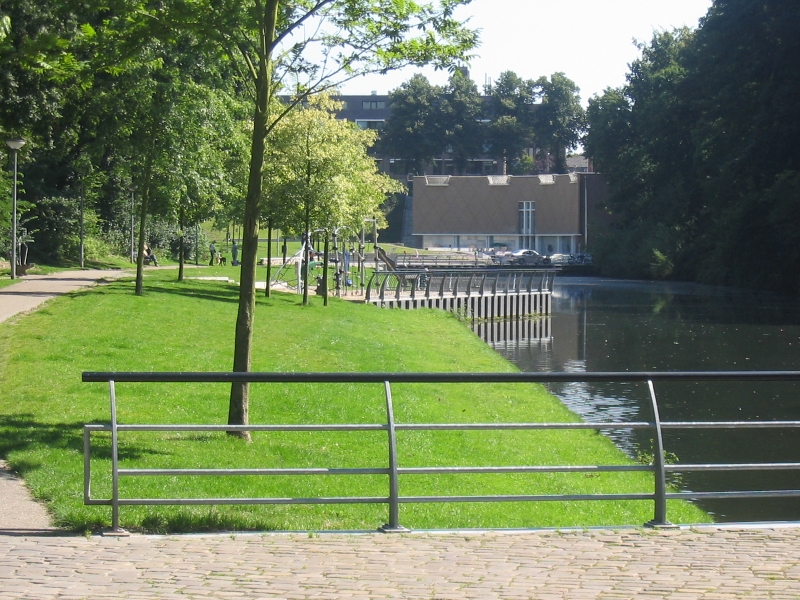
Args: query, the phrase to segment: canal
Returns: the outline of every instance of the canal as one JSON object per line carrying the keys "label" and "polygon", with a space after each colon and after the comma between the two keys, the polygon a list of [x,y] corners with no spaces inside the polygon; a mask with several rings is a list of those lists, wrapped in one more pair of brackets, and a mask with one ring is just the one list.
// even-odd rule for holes
{"label": "canal", "polygon": [[[680,283],[644,282],[557,277],[550,318],[475,325],[476,333],[523,371],[568,371],[800,370],[800,310],[796,301],[769,294]],[[680,383],[656,384],[662,421],[737,420],[800,420],[800,383]],[[800,441],[796,430],[698,431],[664,431],[665,450],[679,463],[800,462]],[[653,419],[645,385],[575,383],[550,385],[551,391],[587,421]],[[701,491],[780,489],[800,489],[800,471],[753,471],[749,472],[685,473],[674,476],[671,483],[682,490]],[[800,499],[794,498],[705,500],[699,503],[720,522],[800,520]],[[652,450],[649,432],[627,430],[607,434],[632,458]]]}

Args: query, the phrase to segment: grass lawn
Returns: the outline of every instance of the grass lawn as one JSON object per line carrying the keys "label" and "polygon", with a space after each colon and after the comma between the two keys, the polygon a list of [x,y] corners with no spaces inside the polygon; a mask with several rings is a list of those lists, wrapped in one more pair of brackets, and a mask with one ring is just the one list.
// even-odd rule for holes
{"label": "grass lawn", "polygon": [[[144,297],[134,296],[132,279],[119,281],[52,301],[36,312],[0,325],[0,455],[24,476],[34,494],[47,502],[59,525],[82,531],[110,525],[110,508],[82,505],[82,424],[108,422],[108,386],[80,382],[81,371],[230,371],[238,292],[236,285],[213,281],[176,282],[176,271],[146,270]],[[297,295],[275,294],[270,300],[260,294],[256,311],[252,371],[447,371],[456,372],[509,371],[515,369],[448,313],[430,310],[392,311],[331,299],[327,309],[317,297],[305,308]],[[386,433],[254,433],[251,444],[218,433],[126,432],[120,434],[121,468],[387,467]],[[623,464],[630,461],[604,436],[591,431],[473,432],[399,432],[398,451],[400,466]],[[122,527],[142,531],[373,529],[388,521],[386,504],[208,507],[121,507]],[[539,385],[409,384],[392,387],[398,423],[574,421],[578,419]],[[640,525],[653,517],[652,501],[590,502],[402,504],[399,523],[411,528],[433,528]],[[176,477],[122,477],[121,497],[240,497],[387,496],[386,476]],[[251,392],[251,423],[386,423],[382,385],[299,385],[253,384]],[[400,495],[653,492],[652,477],[647,473],[401,476]],[[117,384],[119,420],[124,423],[226,423],[229,386],[221,384]],[[110,497],[109,436],[102,432],[92,436],[93,498]],[[679,524],[710,521],[705,513],[685,502],[670,502],[668,519]],[[226,270],[205,268],[202,276]]]}

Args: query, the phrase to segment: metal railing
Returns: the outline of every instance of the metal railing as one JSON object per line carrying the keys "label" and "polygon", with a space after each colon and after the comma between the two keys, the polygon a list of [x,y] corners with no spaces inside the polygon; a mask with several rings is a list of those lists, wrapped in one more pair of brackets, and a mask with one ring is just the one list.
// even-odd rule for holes
{"label": "metal railing", "polygon": [[[112,528],[119,531],[119,508],[126,505],[314,504],[350,504],[381,503],[389,506],[388,523],[379,529],[389,532],[407,531],[400,523],[399,510],[401,504],[455,502],[510,502],[632,500],[653,501],[655,514],[647,526],[667,526],[667,499],[800,497],[800,490],[763,490],[704,492],[678,492],[668,490],[666,474],[670,472],[715,471],[800,470],[800,463],[665,464],[662,431],[669,429],[729,429],[800,428],[800,421],[719,421],[663,422],[660,418],[654,383],[681,381],[800,381],[800,371],[698,371],[693,372],[517,373],[211,373],[83,372],[83,382],[109,382],[111,419],[108,425],[90,424],[84,425],[84,502],[88,505],[110,505],[112,509]],[[384,384],[386,422],[373,424],[195,425],[143,424],[122,424],[117,421],[116,382],[213,383],[239,382],[285,384],[292,383],[331,383]],[[622,421],[583,423],[398,423],[395,417],[391,385],[397,383],[549,383],[556,382],[642,382],[647,384],[653,416],[651,421]],[[119,466],[119,433],[129,431],[237,431],[262,432],[387,431],[387,466],[372,468],[147,469],[124,469]],[[580,430],[650,429],[653,433],[653,460],[651,465],[535,465],[492,467],[461,466],[457,467],[401,467],[395,433],[403,431],[549,430]],[[388,495],[376,497],[251,498],[120,498],[119,479],[126,476],[165,476],[284,475],[385,475],[388,479]],[[405,496],[400,494],[399,475],[486,473],[587,473],[647,471],[654,474],[654,493],[574,494],[535,495]],[[112,498],[102,499],[91,498],[91,432],[111,431],[111,456]]]}
{"label": "metal railing", "polygon": [[494,264],[490,256],[483,253],[436,253],[434,254],[423,254],[419,255],[405,254],[395,254],[389,255],[397,267],[413,269],[434,268],[446,268],[450,267],[461,268],[468,268],[473,267],[477,268],[490,266]]}
{"label": "metal railing", "polygon": [[366,288],[366,302],[408,298],[413,299],[430,299],[435,298],[510,295],[540,292],[551,292],[556,273],[553,269],[485,269],[424,270],[382,271],[374,272]]}

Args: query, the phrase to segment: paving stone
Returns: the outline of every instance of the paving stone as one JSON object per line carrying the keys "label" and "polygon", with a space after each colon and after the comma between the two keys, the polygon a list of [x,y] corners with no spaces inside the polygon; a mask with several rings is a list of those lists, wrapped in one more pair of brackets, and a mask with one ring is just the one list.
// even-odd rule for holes
{"label": "paving stone", "polygon": [[350,536],[334,535],[311,538],[285,535],[189,536],[132,536],[127,539],[31,536],[0,536],[0,598],[76,599],[85,597],[166,598],[378,598],[472,599],[557,598],[563,599],[672,598],[680,600],[755,597],[800,599],[800,528],[787,527],[765,530],[708,528],[700,532],[681,530],[659,533],[632,530],[609,532],[536,532],[387,536],[383,534]]}

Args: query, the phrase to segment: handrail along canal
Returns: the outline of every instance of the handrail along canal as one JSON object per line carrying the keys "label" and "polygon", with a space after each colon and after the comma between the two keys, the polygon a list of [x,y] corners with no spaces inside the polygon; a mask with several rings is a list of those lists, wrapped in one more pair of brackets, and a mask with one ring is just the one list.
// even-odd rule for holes
{"label": "handrail along canal", "polygon": [[[781,428],[800,429],[800,421],[664,421],[660,419],[655,383],[677,381],[799,382],[800,371],[674,371],[669,372],[501,373],[382,373],[168,372],[83,372],[82,382],[108,382],[110,397],[110,424],[84,424],[84,503],[88,505],[110,505],[112,509],[112,530],[120,531],[119,508],[126,505],[315,504],[344,504],[383,503],[389,506],[388,523],[379,529],[389,532],[407,531],[400,523],[399,506],[407,503],[632,500],[654,501],[654,518],[645,525],[658,527],[671,525],[667,519],[667,499],[800,497],[800,490],[766,490],[686,492],[669,491],[666,477],[667,472],[712,471],[800,470],[800,463],[665,464],[662,431],[670,429],[734,429]],[[126,424],[117,422],[117,382],[134,383],[226,383],[237,382],[282,384],[295,383],[336,383],[383,384],[387,416],[385,424],[334,424],[228,425]],[[589,382],[645,383],[648,388],[653,416],[653,421],[631,421],[556,423],[396,423],[391,388],[392,383],[554,383]],[[127,431],[266,431],[387,431],[387,467],[364,468],[152,469],[124,469],[119,467],[118,433]],[[396,431],[493,430],[543,430],[548,429],[588,429],[592,430],[653,429],[653,462],[649,465],[540,465],[493,467],[400,467],[396,442]],[[386,475],[389,483],[387,496],[369,497],[258,498],[120,498],[118,478],[128,476],[160,476],[164,475],[182,476],[279,475]],[[544,473],[609,472],[648,471],[654,474],[654,493],[442,496],[400,496],[399,475],[474,473]],[[111,433],[112,498],[91,498],[91,433],[105,430]]]}

